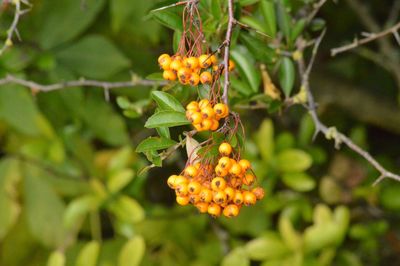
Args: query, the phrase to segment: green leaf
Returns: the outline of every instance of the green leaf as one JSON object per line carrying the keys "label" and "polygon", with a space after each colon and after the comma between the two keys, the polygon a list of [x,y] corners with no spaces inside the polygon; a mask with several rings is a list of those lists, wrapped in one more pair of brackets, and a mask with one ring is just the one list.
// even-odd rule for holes
{"label": "green leaf", "polygon": [[82,223],[84,218],[89,212],[94,210],[98,207],[101,202],[101,200],[95,196],[91,195],[87,195],[76,198],[69,203],[64,213],[63,218],[63,224],[67,229],[71,229],[78,224]]}
{"label": "green leaf", "polygon": [[281,86],[284,92],[286,97],[290,97],[294,84],[295,78],[295,68],[293,63],[291,59],[285,56],[282,60],[280,67],[280,76],[279,74],[280,82]]}
{"label": "green leaf", "polygon": [[220,20],[222,16],[223,12],[222,11],[221,4],[221,0],[211,0],[211,8],[210,6],[211,12],[215,20]]}
{"label": "green leaf", "polygon": [[241,52],[237,50],[232,50],[231,52],[231,56],[232,58],[235,62],[240,73],[245,77],[253,92],[253,93],[257,93],[259,89],[260,81],[261,83],[261,78],[259,73],[256,69],[253,62]]}
{"label": "green leaf", "polygon": [[146,246],[143,237],[139,236],[135,236],[126,243],[123,247],[119,255],[118,260],[118,266],[139,266],[145,253]]}
{"label": "green leaf", "polygon": [[275,38],[276,32],[276,18],[274,2],[273,0],[261,0],[260,3],[261,11],[263,15],[266,27],[265,31],[271,38]]}
{"label": "green leaf", "polygon": [[256,141],[263,160],[266,162],[270,161],[273,155],[274,151],[274,127],[271,119],[265,119],[262,123],[256,135]]}
{"label": "green leaf", "polygon": [[258,2],[260,0],[239,0],[240,5],[242,6],[246,6],[254,4]]}
{"label": "green leaf", "polygon": [[182,18],[178,13],[171,10],[165,9],[163,10],[157,11],[153,11],[150,13],[153,17],[156,20],[160,23],[169,28],[175,30],[182,32],[183,29],[182,24]]}
{"label": "green leaf", "polygon": [[170,132],[168,127],[159,127],[157,128],[156,129],[156,130],[160,137],[168,139],[172,138],[171,137]]}
{"label": "green leaf", "polygon": [[21,174],[16,160],[7,159],[0,161],[0,222],[0,241],[4,238],[13,225],[15,224],[20,213],[20,206],[18,202],[18,191],[17,185],[21,179]]}
{"label": "green leaf", "polygon": [[302,172],[298,173],[293,172],[295,173],[285,173],[282,178],[284,183],[289,187],[297,191],[301,192],[305,192],[313,190],[315,188],[316,184],[315,180],[310,176],[307,174]]}
{"label": "green leaf", "polygon": [[380,201],[384,208],[395,211],[400,210],[400,196],[399,198],[400,192],[400,184],[395,183],[389,186],[384,186],[379,194],[380,196]]}
{"label": "green leaf", "polygon": [[112,42],[100,35],[91,35],[83,37],[84,38],[62,50],[56,54],[57,61],[62,65],[68,68],[78,74],[87,77],[98,79],[108,78],[124,69],[127,69],[130,65],[129,60],[116,48]]}
{"label": "green leaf", "polygon": [[301,172],[307,170],[312,164],[312,160],[311,156],[307,153],[301,150],[295,149],[287,149],[278,154],[277,158],[278,168],[283,172]]}
{"label": "green leaf", "polygon": [[231,251],[224,257],[222,261],[221,266],[250,266],[250,261],[248,257],[247,258],[246,250],[242,247],[237,247]]}
{"label": "green leaf", "polygon": [[5,86],[0,86],[0,119],[3,120],[18,131],[24,134],[31,135],[38,135],[40,132],[37,121],[38,121],[39,114],[37,108],[27,90],[21,87],[13,85],[9,85]]}
{"label": "green leaf", "polygon": [[289,249],[276,233],[269,233],[261,237],[257,238],[250,241],[245,245],[245,249],[247,254],[250,259],[255,260],[265,260],[277,258],[281,258],[290,253]]}
{"label": "green leaf", "polygon": [[279,220],[279,231],[285,243],[292,251],[296,252],[301,251],[302,245],[302,237],[294,228],[292,223],[289,218],[282,215],[281,216]]}
{"label": "green leaf", "polygon": [[116,154],[113,157],[110,162],[108,166],[108,173],[112,174],[121,170],[122,170],[130,165],[129,164],[131,161],[133,153],[132,149],[128,144],[127,146],[120,148]]}
{"label": "green leaf", "polygon": [[63,243],[66,235],[63,227],[62,226],[62,219],[65,207],[63,202],[60,197],[56,194],[43,177],[46,173],[33,167],[29,167],[26,164],[24,174],[24,183],[25,205],[28,225],[33,236],[43,244],[49,247],[57,247]]}
{"label": "green leaf", "polygon": [[99,243],[95,241],[90,241],[92,242],[87,243],[80,251],[76,261],[76,266],[96,266],[97,264],[97,260],[99,255],[100,247]]}
{"label": "green leaf", "polygon": [[160,150],[168,148],[176,144],[176,142],[174,140],[168,139],[161,137],[149,137],[141,142],[137,147],[136,150],[136,152],[145,152],[153,150]]}
{"label": "green leaf", "polygon": [[156,101],[161,110],[168,111],[173,111],[185,113],[185,110],[180,102],[174,97],[172,95],[165,92],[159,91],[153,91],[151,94],[152,98]]}
{"label": "green leaf", "polygon": [[252,28],[259,31],[264,33],[267,34],[265,30],[264,25],[258,20],[253,17],[249,16],[243,16],[240,18],[240,22],[241,22],[248,25]]}
{"label": "green leaf", "polygon": [[66,261],[65,254],[60,251],[55,251],[51,253],[47,262],[47,266],[64,266]]}
{"label": "green leaf", "polygon": [[132,14],[135,9],[135,4],[130,0],[111,0],[111,4],[110,4],[112,28],[114,32],[118,32],[122,27],[124,23],[126,23],[128,19]]}
{"label": "green leaf", "polygon": [[271,48],[264,42],[260,40],[260,39],[245,32],[241,32],[240,37],[240,39],[246,46],[253,55],[260,61],[269,64],[273,63],[276,59],[276,55],[275,50]]}
{"label": "green leaf", "polygon": [[139,222],[143,220],[145,216],[145,213],[143,209],[139,203],[135,200],[127,196],[123,195],[117,197],[114,201],[109,203],[108,207],[114,214],[117,218],[123,222],[131,223],[135,223]]}
{"label": "green leaf", "polygon": [[60,0],[58,1],[43,1],[43,7],[39,15],[44,18],[42,24],[38,29],[37,37],[41,46],[46,50],[71,40],[86,30],[101,10],[105,1],[103,0],[85,0],[85,8],[82,8],[82,0]]}
{"label": "green leaf", "polygon": [[280,29],[283,33],[286,38],[287,44],[290,44],[291,30],[292,26],[291,25],[291,18],[282,0],[280,0],[277,2],[277,6],[278,24]]}
{"label": "green leaf", "polygon": [[297,38],[303,31],[306,25],[307,21],[307,20],[303,18],[303,19],[298,20],[294,26],[292,31],[291,34],[291,42],[295,42],[295,41]]}
{"label": "green leaf", "polygon": [[166,127],[172,127],[177,126],[186,125],[190,124],[185,115],[185,113],[173,111],[161,111],[159,112],[154,114],[150,117],[148,119],[145,124],[145,127],[149,128]]}
{"label": "green leaf", "polygon": [[131,169],[124,169],[112,175],[107,181],[107,187],[110,192],[114,193],[119,191],[127,185],[134,177],[134,171]]}
{"label": "green leaf", "polygon": [[231,77],[230,80],[232,88],[236,91],[246,96],[249,96],[253,94],[253,92],[249,85],[245,82],[243,82],[239,79],[235,77]]}

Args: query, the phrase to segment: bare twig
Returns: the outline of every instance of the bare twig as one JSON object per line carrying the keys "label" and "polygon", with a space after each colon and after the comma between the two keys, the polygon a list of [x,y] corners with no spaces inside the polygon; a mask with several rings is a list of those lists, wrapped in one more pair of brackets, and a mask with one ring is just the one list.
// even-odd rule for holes
{"label": "bare twig", "polygon": [[228,0],[228,25],[225,39],[224,44],[225,42],[224,61],[224,68],[225,72],[224,89],[223,93],[222,98],[225,104],[228,104],[228,92],[230,85],[229,66],[230,48],[230,44],[232,35],[232,31],[235,20],[233,10],[233,0]]}
{"label": "bare twig", "polygon": [[113,82],[109,82],[93,80],[87,80],[83,78],[76,80],[69,81],[58,83],[46,85],[40,84],[29,80],[25,80],[9,74],[4,78],[0,80],[0,85],[11,84],[16,84],[24,86],[29,88],[34,91],[47,92],[63,89],[75,87],[98,87],[102,88],[106,90],[118,88],[131,87],[142,85],[143,86],[151,86],[164,85],[165,82],[140,79],[133,77],[131,81]]}
{"label": "bare twig", "polygon": [[342,46],[337,48],[331,49],[331,55],[334,56],[338,54],[355,48],[359,46],[370,42],[390,34],[393,34],[396,38],[396,35],[395,35],[400,28],[400,22],[398,22],[398,23],[391,27],[381,32],[377,33],[373,33],[368,37],[358,40],[357,38],[350,44]]}
{"label": "bare twig", "polygon": [[[386,169],[378,162],[366,151],[361,148],[352,141],[352,140],[342,133],[338,132],[335,127],[328,127],[320,121],[316,111],[316,104],[310,89],[309,80],[310,73],[315,60],[318,49],[324,35],[324,31],[318,38],[313,49],[312,56],[308,65],[306,69],[305,66],[304,59],[302,58],[298,61],[300,74],[302,78],[302,87],[306,90],[308,103],[307,107],[314,123],[315,127],[315,136],[320,132],[324,134],[327,139],[333,139],[335,142],[335,147],[339,148],[340,144],[342,143],[346,144],[349,148],[360,155],[365,159],[380,173],[380,177],[374,182],[374,185],[386,178],[390,178],[400,182],[400,175],[395,174],[391,172]],[[303,51],[304,49],[300,42],[298,46],[299,51]]]}
{"label": "bare twig", "polygon": [[313,7],[313,8],[312,12],[308,15],[306,19],[306,23],[309,24],[316,15],[321,8],[327,1],[328,0],[320,0],[319,2],[314,4]]}
{"label": "bare twig", "polygon": [[235,19],[234,20],[234,24],[235,24],[241,27],[242,28],[256,32],[258,34],[268,38],[271,38],[271,36],[250,26],[247,24],[241,22]]}
{"label": "bare twig", "polygon": [[13,38],[15,34],[20,40],[17,27],[20,20],[20,17],[29,11],[31,9],[22,10],[21,7],[21,3],[23,3],[29,6],[30,6],[29,1],[13,0],[11,2],[15,7],[14,17],[12,23],[7,31],[7,37],[3,45],[0,50],[0,57],[4,52],[5,50],[13,45]]}
{"label": "bare twig", "polygon": [[155,12],[163,10],[174,7],[181,5],[182,5],[192,2],[199,1],[197,0],[190,0],[186,1],[180,1],[176,3],[166,6],[161,7],[156,9],[151,10],[150,12]]}

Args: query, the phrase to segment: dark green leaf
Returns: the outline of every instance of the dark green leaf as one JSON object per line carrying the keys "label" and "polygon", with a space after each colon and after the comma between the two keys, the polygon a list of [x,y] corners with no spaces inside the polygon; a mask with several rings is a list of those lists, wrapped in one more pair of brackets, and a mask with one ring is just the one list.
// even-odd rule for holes
{"label": "dark green leaf", "polygon": [[280,68],[280,76],[279,74],[280,79],[280,83],[286,97],[290,97],[294,85],[295,77],[295,70],[294,65],[291,59],[287,57],[283,57]]}
{"label": "dark green leaf", "polygon": [[161,110],[168,111],[173,111],[185,113],[185,109],[183,108],[181,103],[174,97],[172,95],[165,92],[159,91],[153,91],[152,93],[152,97],[157,103]]}
{"label": "dark green leaf", "polygon": [[261,11],[263,15],[265,23],[266,26],[265,31],[271,38],[275,38],[276,32],[276,18],[274,2],[273,0],[261,0],[260,3]]}
{"label": "dark green leaf", "polygon": [[251,35],[243,31],[240,35],[240,39],[254,56],[258,60],[265,63],[269,64],[273,63],[276,59],[276,55],[275,50],[269,47],[266,43],[262,41],[258,38]]}
{"label": "dark green leaf", "polygon": [[254,93],[256,93],[259,89],[261,78],[259,73],[260,72],[256,70],[254,63],[250,60],[250,58],[243,53],[238,50],[233,50],[231,53],[232,58],[235,62],[240,73],[245,77],[253,92]]}
{"label": "dark green leaf", "polygon": [[145,127],[149,128],[166,127],[171,127],[190,124],[185,115],[185,113],[173,111],[161,111],[157,113],[156,113],[149,118],[145,123]]}
{"label": "dark green leaf", "polygon": [[173,140],[162,137],[149,137],[141,142],[137,147],[136,150],[136,152],[145,152],[153,150],[160,150],[168,148],[177,143]]}
{"label": "dark green leaf", "polygon": [[112,24],[112,28],[114,32],[118,32],[122,27],[129,17],[133,12],[135,9],[135,4],[130,0],[111,0],[111,5],[110,10],[111,8]]}
{"label": "dark green leaf", "polygon": [[283,33],[286,38],[287,43],[290,44],[291,32],[291,27],[292,29],[291,23],[291,19],[289,14],[282,0],[280,0],[277,2],[277,6],[278,24],[280,29]]}
{"label": "dark green leaf", "polygon": [[165,9],[164,10],[156,11],[152,11],[151,14],[156,20],[165,26],[170,28],[174,30],[178,30],[182,32],[182,18],[178,13],[171,10]]}
{"label": "dark green leaf", "polygon": [[307,20],[305,19],[299,19],[294,26],[292,31],[291,34],[291,41],[294,43],[297,38],[303,31],[306,25]]}
{"label": "dark green leaf", "polygon": [[264,33],[267,34],[265,30],[264,26],[260,21],[255,18],[251,16],[244,16],[240,18],[240,22],[241,22],[248,25],[249,26],[254,29]]}

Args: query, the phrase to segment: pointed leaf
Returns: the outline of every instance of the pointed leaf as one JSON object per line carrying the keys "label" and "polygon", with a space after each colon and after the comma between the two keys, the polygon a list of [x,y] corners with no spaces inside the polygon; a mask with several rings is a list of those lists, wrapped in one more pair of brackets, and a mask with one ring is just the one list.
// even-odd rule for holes
{"label": "pointed leaf", "polygon": [[136,148],[136,152],[145,152],[153,150],[159,150],[166,149],[176,144],[176,141],[162,137],[149,137],[141,142]]}
{"label": "pointed leaf", "polygon": [[81,250],[77,258],[76,264],[74,265],[79,266],[96,266],[97,264],[97,260],[99,255],[100,247],[99,243],[95,241],[92,241],[85,245]]}
{"label": "pointed leaf", "polygon": [[140,265],[141,262],[145,252],[146,247],[145,244],[143,237],[139,236],[135,236],[126,243],[123,247],[119,255],[118,260],[118,266],[136,266]]}
{"label": "pointed leaf", "polygon": [[186,125],[190,124],[185,115],[185,113],[173,111],[161,111],[157,113],[156,113],[149,118],[145,123],[145,127],[149,128],[166,127],[172,127],[177,126]]}
{"label": "pointed leaf", "polygon": [[263,15],[266,27],[265,31],[271,38],[275,38],[276,32],[276,18],[274,2],[273,0],[261,0],[260,3],[261,11]]}
{"label": "pointed leaf", "polygon": [[153,91],[151,94],[153,99],[156,101],[161,110],[170,111],[185,112],[185,110],[180,102],[174,97],[172,95],[165,92],[159,91]]}
{"label": "pointed leaf", "polygon": [[285,56],[282,60],[280,67],[280,73],[279,78],[280,76],[280,82],[282,89],[284,92],[286,97],[290,96],[294,85],[295,77],[295,70],[294,65],[291,59]]}

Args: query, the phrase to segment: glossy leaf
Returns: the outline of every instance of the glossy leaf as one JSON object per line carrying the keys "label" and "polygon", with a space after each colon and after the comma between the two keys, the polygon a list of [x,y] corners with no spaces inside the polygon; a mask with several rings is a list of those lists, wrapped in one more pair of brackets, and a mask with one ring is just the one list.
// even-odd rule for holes
{"label": "glossy leaf", "polygon": [[148,119],[145,124],[145,127],[149,128],[166,127],[172,127],[190,124],[185,115],[185,113],[173,111],[161,111],[157,113],[156,113],[149,118]]}
{"label": "glossy leaf", "polygon": [[156,102],[160,108],[161,110],[168,111],[185,112],[185,110],[180,102],[174,97],[170,94],[165,92],[159,91],[153,91],[152,93],[152,97]]}
{"label": "glossy leaf", "polygon": [[274,127],[272,121],[273,120],[267,119],[262,122],[262,123],[258,132],[257,131],[256,139],[259,150],[262,157],[264,161],[269,162],[272,158],[274,151]]}
{"label": "glossy leaf", "polygon": [[231,55],[232,59],[235,61],[240,73],[242,73],[244,77],[245,77],[253,92],[253,93],[257,93],[259,89],[259,87],[261,79],[259,71],[257,71],[252,61],[241,52],[238,50],[232,50]]}
{"label": "glossy leaf", "polygon": [[134,199],[130,197],[123,195],[121,195],[112,202],[109,203],[109,209],[116,215],[118,219],[124,222],[131,223],[136,223],[141,221],[144,219],[145,213],[143,209],[139,203]]}
{"label": "glossy leaf", "polygon": [[153,150],[159,150],[166,149],[176,144],[176,142],[174,140],[168,139],[161,137],[149,137],[141,142],[137,147],[136,150],[136,152],[145,152]]}
{"label": "glossy leaf", "polygon": [[295,78],[295,68],[293,62],[290,58],[284,57],[281,62],[280,69],[279,77],[280,79],[280,84],[284,93],[286,97],[290,97],[292,90],[294,86]]}
{"label": "glossy leaf", "polygon": [[155,19],[160,23],[169,28],[174,30],[178,30],[182,32],[182,19],[177,12],[175,12],[171,10],[165,9],[167,10],[153,11],[150,13],[153,17]]}
{"label": "glossy leaf", "polygon": [[260,0],[260,5],[261,11],[263,15],[266,27],[265,26],[265,31],[271,38],[275,38],[276,32],[276,17],[274,1],[272,0]]}
{"label": "glossy leaf", "polygon": [[291,32],[292,25],[291,24],[291,19],[289,14],[282,0],[278,0],[280,1],[277,1],[277,10],[278,24],[280,29],[284,35],[288,44],[290,44]]}
{"label": "glossy leaf", "polygon": [[277,158],[278,168],[283,172],[301,172],[307,170],[312,164],[312,159],[310,155],[305,152],[301,150],[295,149],[287,149],[278,154]]}

